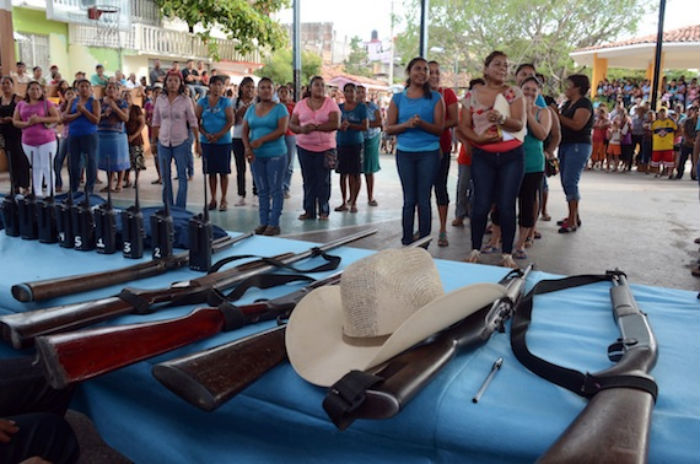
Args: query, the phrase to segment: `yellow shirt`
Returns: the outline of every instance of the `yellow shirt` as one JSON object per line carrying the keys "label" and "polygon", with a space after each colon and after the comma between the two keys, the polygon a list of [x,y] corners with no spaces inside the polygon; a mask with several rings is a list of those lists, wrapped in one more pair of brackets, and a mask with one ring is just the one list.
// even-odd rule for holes
{"label": "yellow shirt", "polygon": [[653,151],[665,151],[674,149],[674,143],[675,131],[677,130],[677,126],[673,120],[667,117],[666,119],[660,120],[655,120],[652,124],[651,128],[653,136]]}

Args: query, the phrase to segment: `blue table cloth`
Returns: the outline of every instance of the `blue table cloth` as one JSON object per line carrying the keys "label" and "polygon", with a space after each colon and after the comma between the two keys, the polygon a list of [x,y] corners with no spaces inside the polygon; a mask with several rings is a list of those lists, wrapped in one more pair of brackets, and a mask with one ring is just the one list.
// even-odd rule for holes
{"label": "blue table cloth", "polygon": [[[358,420],[345,432],[338,432],[320,406],[326,391],[302,381],[287,363],[279,366],[213,413],[202,412],[171,393],[150,375],[153,364],[224,343],[273,326],[269,322],[213,337],[84,383],[78,390],[73,405],[90,415],[105,440],[137,463],[158,462],[188,463],[211,462],[472,462],[481,463],[532,462],[544,452],[584,407],[587,401],[532,374],[516,361],[510,349],[508,333],[494,335],[488,343],[475,351],[460,353],[397,417],[383,421]],[[631,285],[639,306],[646,312],[659,344],[659,358],[653,374],[659,384],[659,397],[653,413],[649,462],[688,463],[700,461],[700,308],[695,292]],[[557,364],[592,373],[610,366],[606,347],[620,335],[612,316],[607,282],[536,297],[528,341],[533,352]],[[25,304],[13,300],[8,289],[15,283],[76,273],[119,268],[134,263],[117,255],[107,256],[71,250],[0,235],[0,313],[52,306],[116,294],[124,285],[39,303]],[[474,282],[496,282],[507,273],[503,268],[437,260],[437,264],[446,292]],[[306,242],[256,236],[221,254],[226,255],[249,253],[271,255],[288,251],[304,251],[312,245]],[[186,269],[132,283],[133,287],[156,288],[201,275]],[[163,310],[147,316],[129,315],[110,321],[111,325],[177,317],[189,313],[195,305]],[[470,401],[499,355],[505,362],[477,405]],[[251,302],[260,297],[282,295],[298,286],[265,290],[250,290],[240,302]],[[344,247],[335,251],[343,258],[341,268],[373,251]],[[529,286],[552,275],[536,272],[529,278]],[[9,356],[17,352],[2,345],[0,355]],[[605,269],[590,269],[594,274]]]}

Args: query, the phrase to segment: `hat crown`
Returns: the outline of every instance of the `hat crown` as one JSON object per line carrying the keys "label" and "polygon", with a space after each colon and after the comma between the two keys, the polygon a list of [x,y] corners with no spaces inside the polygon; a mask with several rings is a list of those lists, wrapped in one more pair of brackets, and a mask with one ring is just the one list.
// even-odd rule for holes
{"label": "hat crown", "polygon": [[444,294],[438,271],[429,253],[421,248],[406,248],[399,250],[385,250],[353,263],[343,272],[340,285],[343,319],[343,334],[352,337],[377,337],[391,334],[418,309]]}

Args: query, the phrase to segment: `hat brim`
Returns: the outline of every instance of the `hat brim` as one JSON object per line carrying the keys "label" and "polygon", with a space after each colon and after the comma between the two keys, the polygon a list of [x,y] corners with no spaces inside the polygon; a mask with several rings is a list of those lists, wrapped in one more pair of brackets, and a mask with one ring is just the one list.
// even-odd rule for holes
{"label": "hat brim", "polygon": [[338,286],[321,287],[311,292],[298,303],[288,322],[285,341],[288,358],[296,372],[308,382],[321,386],[330,386],[351,370],[365,370],[378,365],[475,312],[506,294],[505,287],[492,283],[480,283],[461,288],[437,298],[416,311],[390,336],[365,340],[347,337],[343,333],[343,320],[340,290]]}

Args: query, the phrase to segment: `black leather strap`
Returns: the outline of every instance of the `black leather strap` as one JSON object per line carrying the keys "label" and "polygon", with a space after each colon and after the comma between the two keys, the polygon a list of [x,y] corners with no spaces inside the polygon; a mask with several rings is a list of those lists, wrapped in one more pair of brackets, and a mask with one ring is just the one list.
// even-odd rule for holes
{"label": "black leather strap", "polygon": [[245,258],[257,258],[266,263],[275,267],[282,269],[282,268],[291,270],[295,272],[304,273],[310,273],[330,271],[337,269],[341,261],[341,257],[329,254],[317,247],[311,249],[312,252],[310,258],[318,257],[319,256],[325,259],[327,263],[308,269],[302,269],[273,258],[256,255],[240,255],[224,258],[216,262],[210,269],[209,274],[219,271],[224,265],[237,260]]}
{"label": "black leather strap", "polygon": [[383,378],[363,371],[353,370],[348,373],[331,387],[323,402],[323,407],[334,424],[342,431],[346,428],[353,422],[352,413],[364,403],[366,390],[376,385],[384,380]]}
{"label": "black leather strap", "polygon": [[256,288],[265,289],[288,284],[289,283],[298,281],[311,282],[316,280],[312,278],[301,274],[280,274],[264,273],[254,275],[240,282],[235,289],[227,294],[221,291],[214,289],[210,292],[207,299],[207,303],[212,306],[217,306],[225,302],[233,302],[238,300],[245,294],[247,290],[254,287]]}
{"label": "black leather strap", "polygon": [[539,376],[584,397],[590,398],[601,390],[609,388],[632,388],[646,391],[653,395],[655,400],[658,390],[656,383],[650,377],[623,375],[605,376],[598,376],[553,364],[535,355],[528,349],[526,341],[526,334],[532,319],[533,301],[533,296],[604,281],[611,281],[613,276],[620,272],[609,272],[603,275],[582,275],[553,280],[543,280],[536,284],[520,301],[516,308],[511,325],[511,347],[516,358],[526,367]]}

